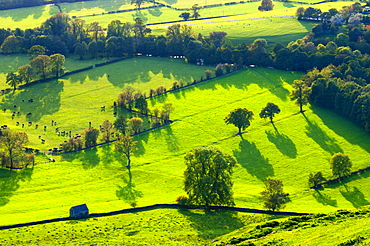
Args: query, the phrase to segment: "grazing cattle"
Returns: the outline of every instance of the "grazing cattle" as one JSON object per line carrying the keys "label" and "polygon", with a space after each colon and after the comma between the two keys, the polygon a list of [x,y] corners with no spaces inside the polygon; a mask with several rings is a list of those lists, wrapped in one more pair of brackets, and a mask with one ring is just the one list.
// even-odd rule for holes
{"label": "grazing cattle", "polygon": [[15,108],[18,106],[14,105],[14,109]]}
{"label": "grazing cattle", "polygon": [[31,124],[32,126],[32,122],[28,122],[29,127]]}
{"label": "grazing cattle", "polygon": [[22,124],[22,129],[24,126],[24,124]]}
{"label": "grazing cattle", "polygon": [[31,112],[27,114],[27,116],[31,116],[33,114]]}
{"label": "grazing cattle", "polygon": [[35,126],[36,130],[38,128],[38,124],[36,124]]}
{"label": "grazing cattle", "polygon": [[18,122],[16,122],[16,126],[17,126],[21,123]]}

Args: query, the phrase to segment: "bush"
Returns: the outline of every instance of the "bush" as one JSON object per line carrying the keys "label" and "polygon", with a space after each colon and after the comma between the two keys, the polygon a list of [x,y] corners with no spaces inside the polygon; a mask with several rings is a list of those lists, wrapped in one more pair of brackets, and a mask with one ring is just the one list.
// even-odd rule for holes
{"label": "bush", "polygon": [[132,201],[130,204],[131,207],[136,208],[137,206],[137,201]]}
{"label": "bush", "polygon": [[188,203],[188,197],[184,196],[178,196],[176,199],[177,204],[183,205],[187,205]]}

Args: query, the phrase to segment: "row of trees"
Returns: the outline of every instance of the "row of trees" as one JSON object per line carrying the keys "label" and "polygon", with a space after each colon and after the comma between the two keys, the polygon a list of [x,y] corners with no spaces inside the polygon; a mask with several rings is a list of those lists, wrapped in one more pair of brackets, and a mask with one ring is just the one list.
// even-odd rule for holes
{"label": "row of trees", "polygon": [[[64,72],[65,67],[64,66],[65,60],[65,56],[60,54],[54,54],[50,56],[42,54],[38,55],[33,54],[29,56],[31,60],[29,64],[22,66],[18,68],[18,72],[11,72],[7,73],[6,78],[6,83],[14,88],[14,91],[18,85],[31,82],[33,80],[41,79],[45,79],[50,76],[60,77]],[[45,49],[41,46],[34,46],[29,50],[34,50],[38,49],[38,51]]]}
{"label": "row of trees", "polygon": [[100,142],[108,142],[114,139],[120,138],[120,136],[125,135],[136,134],[140,132],[144,122],[142,118],[138,117],[133,117],[127,120],[121,113],[116,119],[114,123],[110,122],[109,120],[105,120],[101,125],[99,130],[93,127],[84,128],[84,132],[80,135],[74,136],[65,141],[61,144],[61,150],[65,152],[82,150],[80,149],[84,148],[91,147],[96,145],[98,141],[99,135],[101,136]]}
{"label": "row of trees", "polygon": [[[340,153],[335,153],[330,160],[330,168],[332,169],[332,173],[335,178],[337,178],[347,176],[351,173],[352,163],[348,155]],[[314,187],[323,182],[327,180],[323,176],[322,172],[317,172],[315,173],[311,173],[309,174],[308,183],[310,187]]]}
{"label": "row of trees", "polygon": [[[232,189],[233,183],[231,178],[236,161],[234,157],[221,151],[215,147],[209,146],[207,147],[197,147],[186,153],[184,158],[186,166],[186,170],[184,172],[184,190],[187,194],[187,196],[181,196],[176,199],[178,203],[186,205],[213,206],[213,205],[218,206],[224,205],[229,206],[235,206]],[[265,190],[259,194],[261,194],[260,199],[264,201],[264,208],[274,211],[277,211],[285,207],[287,194],[283,192],[283,184],[280,180],[267,179],[265,182]]]}

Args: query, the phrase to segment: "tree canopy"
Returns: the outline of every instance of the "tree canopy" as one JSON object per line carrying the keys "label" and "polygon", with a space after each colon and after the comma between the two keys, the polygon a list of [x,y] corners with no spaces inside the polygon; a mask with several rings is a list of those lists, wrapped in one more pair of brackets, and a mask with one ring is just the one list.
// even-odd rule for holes
{"label": "tree canopy", "polygon": [[250,122],[253,118],[253,112],[245,108],[237,108],[230,112],[229,114],[224,120],[226,124],[232,124],[238,127],[238,134],[241,134],[241,130],[245,130],[246,128],[250,126]]}
{"label": "tree canopy", "polygon": [[352,163],[348,155],[340,153],[335,153],[337,154],[333,155],[330,161],[330,167],[332,170],[333,175],[336,177],[346,176],[350,174],[352,166]]}
{"label": "tree canopy", "polygon": [[197,147],[187,153],[184,158],[185,159],[186,169],[184,173],[184,189],[188,196],[189,203],[195,205],[203,205],[207,206],[216,205],[222,205],[233,206],[234,204],[232,188],[233,184],[231,180],[233,166],[237,163],[233,156],[224,153],[215,147],[210,146],[208,147]]}
{"label": "tree canopy", "polygon": [[283,192],[283,183],[279,180],[267,179],[265,182],[265,190],[260,193],[261,195],[260,199],[264,201],[264,207],[270,210],[275,211],[279,211],[279,210],[284,208],[285,207],[286,199],[287,194]]}
{"label": "tree canopy", "polygon": [[275,114],[279,114],[280,112],[280,108],[275,104],[270,102],[268,103],[267,103],[266,107],[264,107],[261,111],[259,115],[262,118],[270,118],[270,122],[273,123],[273,118]]}

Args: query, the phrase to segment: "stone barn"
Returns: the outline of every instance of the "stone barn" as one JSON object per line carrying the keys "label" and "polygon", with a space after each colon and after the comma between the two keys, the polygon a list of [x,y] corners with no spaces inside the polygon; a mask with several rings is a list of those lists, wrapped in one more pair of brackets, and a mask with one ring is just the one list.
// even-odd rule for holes
{"label": "stone barn", "polygon": [[85,218],[89,216],[89,211],[86,204],[82,204],[82,205],[75,206],[70,208],[70,217],[73,218]]}

